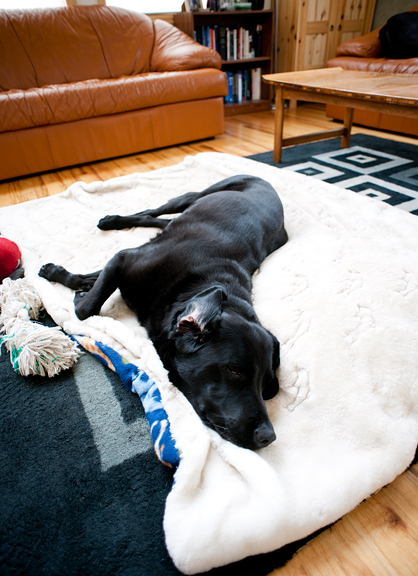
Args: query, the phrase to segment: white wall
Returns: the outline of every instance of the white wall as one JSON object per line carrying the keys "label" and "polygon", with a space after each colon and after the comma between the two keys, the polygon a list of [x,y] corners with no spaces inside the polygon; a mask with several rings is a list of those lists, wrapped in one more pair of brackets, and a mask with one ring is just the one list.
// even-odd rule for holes
{"label": "white wall", "polygon": [[179,12],[183,3],[183,0],[152,0],[152,3],[148,0],[107,0],[106,2],[107,6],[114,6],[128,9],[142,13],[151,13],[174,12]]}
{"label": "white wall", "polygon": [[418,5],[418,0],[377,0],[375,10],[372,27],[372,31],[373,30],[385,24],[390,17],[396,14],[404,12]]}
{"label": "white wall", "polygon": [[20,8],[25,9],[32,8],[47,7],[66,6],[66,0],[0,0],[0,8],[5,9],[15,9]]}

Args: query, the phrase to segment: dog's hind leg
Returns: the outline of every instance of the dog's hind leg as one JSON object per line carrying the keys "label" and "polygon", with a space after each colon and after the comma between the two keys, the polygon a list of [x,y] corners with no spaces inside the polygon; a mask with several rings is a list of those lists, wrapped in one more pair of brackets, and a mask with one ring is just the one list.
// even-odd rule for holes
{"label": "dog's hind leg", "polygon": [[203,197],[217,192],[229,190],[242,191],[246,189],[251,181],[257,179],[250,176],[241,175],[231,177],[223,180],[209,187],[201,192],[189,192],[175,198],[163,205],[154,209],[150,209],[128,216],[120,216],[116,215],[106,216],[99,221],[98,227],[103,230],[107,230],[120,229],[134,227],[155,227],[163,229],[167,226],[170,221],[169,219],[157,219],[160,215],[181,213],[198,200]]}
{"label": "dog's hind leg", "polygon": [[97,225],[100,230],[116,230],[137,227],[153,227],[163,229],[168,225],[171,220],[167,219],[159,219],[148,214],[142,213],[127,216],[110,215],[102,218]]}
{"label": "dog's hind leg", "polygon": [[158,216],[166,214],[174,214],[182,212],[191,205],[199,198],[206,194],[204,193],[190,192],[173,199],[158,208],[146,210],[129,216],[122,216],[114,215],[106,216],[99,221],[98,227],[103,230],[122,229],[132,227],[158,227],[162,229],[166,227],[171,220],[167,219],[158,219]]}

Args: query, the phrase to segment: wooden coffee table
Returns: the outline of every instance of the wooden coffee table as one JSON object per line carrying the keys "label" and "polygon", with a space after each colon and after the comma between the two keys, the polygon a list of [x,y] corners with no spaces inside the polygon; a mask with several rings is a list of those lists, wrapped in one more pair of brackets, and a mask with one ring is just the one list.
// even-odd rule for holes
{"label": "wooden coffee table", "polygon": [[[326,68],[322,69],[263,75],[263,80],[276,87],[276,100],[274,150],[273,160],[278,163],[281,161],[282,147],[334,137],[341,136],[341,148],[349,146],[354,109],[357,108],[409,117],[418,118],[418,75],[408,74],[390,74],[345,70],[341,68]],[[300,136],[288,138],[283,138],[284,104],[287,99],[336,104],[346,107],[344,124],[341,128]]]}

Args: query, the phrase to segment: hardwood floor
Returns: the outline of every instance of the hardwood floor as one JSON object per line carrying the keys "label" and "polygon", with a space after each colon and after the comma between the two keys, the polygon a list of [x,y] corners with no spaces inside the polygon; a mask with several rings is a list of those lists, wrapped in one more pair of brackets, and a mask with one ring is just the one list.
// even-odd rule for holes
{"label": "hardwood floor", "polygon": [[[87,182],[102,180],[135,172],[143,172],[175,164],[182,161],[186,155],[194,155],[200,152],[215,151],[245,156],[271,150],[273,145],[274,111],[256,113],[225,118],[225,134],[214,139],[129,156],[27,177],[4,182],[0,182],[0,207],[22,202],[55,194],[64,191],[73,183],[80,180]],[[335,124],[325,117],[322,105],[305,105],[287,109],[284,130],[285,137],[295,136],[306,133],[320,131]],[[418,140],[391,134],[389,138],[418,144]],[[383,133],[354,127],[352,133],[358,132],[381,135]]]}
{"label": "hardwood floor", "polygon": [[[356,576],[360,575],[381,576],[387,575],[418,576],[418,464],[415,464],[391,484],[380,491],[300,550],[285,566],[274,571],[271,576]],[[0,183],[0,206],[5,206],[55,194],[63,191],[74,182],[80,180],[87,182],[102,180],[135,172],[143,172],[179,163],[187,155],[194,155],[200,152],[215,151],[243,156],[271,150],[273,146],[274,113],[270,111],[226,118],[224,135],[214,139],[120,158]],[[326,117],[322,105],[300,105],[286,111],[284,130],[285,137],[323,130],[333,125]],[[418,145],[418,139],[353,127],[352,133],[365,133]]]}

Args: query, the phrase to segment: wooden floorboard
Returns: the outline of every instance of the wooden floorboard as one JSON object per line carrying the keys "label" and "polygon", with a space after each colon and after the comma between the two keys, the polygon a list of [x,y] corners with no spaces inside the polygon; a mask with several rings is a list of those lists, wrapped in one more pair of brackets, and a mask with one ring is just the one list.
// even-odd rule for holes
{"label": "wooden floorboard", "polygon": [[[271,576],[386,576],[418,576],[418,464],[415,464],[392,483],[381,490],[297,552],[287,565],[274,571]],[[144,172],[179,163],[188,155],[211,151],[221,152],[243,156],[273,150],[274,111],[256,113],[225,118],[225,134],[213,139],[104,161],[4,182],[0,182],[0,207],[60,193],[77,181],[92,182],[138,172]],[[303,105],[286,109],[284,128],[284,137],[292,137],[307,133],[320,131],[336,127],[335,123],[325,117],[324,107],[317,105]],[[353,126],[352,134],[363,133],[418,145],[418,139],[395,134],[384,133]]]}

